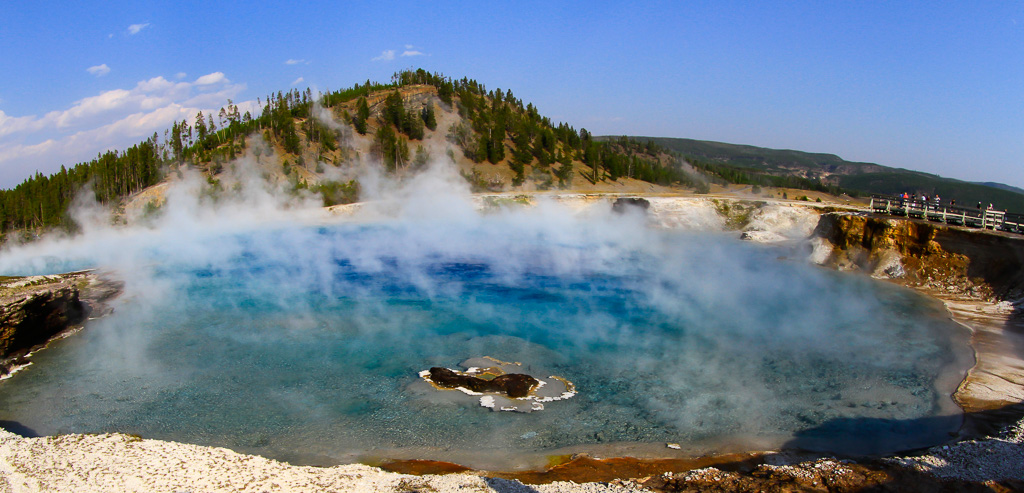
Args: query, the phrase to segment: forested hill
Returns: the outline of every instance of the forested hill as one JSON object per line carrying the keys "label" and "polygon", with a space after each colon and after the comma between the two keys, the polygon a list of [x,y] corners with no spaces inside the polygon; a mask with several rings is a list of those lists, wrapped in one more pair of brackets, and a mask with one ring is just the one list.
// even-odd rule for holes
{"label": "forested hill", "polygon": [[[651,141],[680,155],[692,163],[701,164],[729,172],[755,176],[761,175],[798,177],[825,184],[840,190],[863,193],[896,194],[903,193],[935,195],[948,199],[955,198],[959,204],[992,203],[999,209],[1024,212],[1024,194],[1018,188],[996,183],[972,183],[931,174],[870,163],[846,161],[836,155],[777,149],[680,138],[629,137],[637,141]],[[610,140],[614,137],[599,137]]]}
{"label": "forested hill", "polygon": [[[243,158],[261,168],[261,176],[295,189],[308,189],[320,193],[326,205],[358,200],[359,188],[354,171],[359,163],[379,163],[391,173],[405,177],[432,160],[447,159],[458,167],[474,190],[537,190],[617,183],[641,182],[669,186],[692,186],[698,183],[666,152],[635,142],[602,143],[594,140],[588,131],[544,118],[534,106],[499,88],[491,90],[471,79],[456,80],[421,70],[397,72],[389,83],[364,82],[345,89],[314,95],[310,90],[279,92],[260,100],[260,114],[242,113],[230,102],[216,114],[201,114],[180,123],[122,152],[112,151],[49,176],[37,174],[13,189],[0,191],[0,231],[37,231],[53,227],[74,228],[67,211],[78,192],[88,185],[99,203],[116,206],[126,198],[165,179],[183,167],[196,168],[207,175],[213,198],[231,192],[220,185],[221,176]],[[429,155],[439,147],[445,155]]]}

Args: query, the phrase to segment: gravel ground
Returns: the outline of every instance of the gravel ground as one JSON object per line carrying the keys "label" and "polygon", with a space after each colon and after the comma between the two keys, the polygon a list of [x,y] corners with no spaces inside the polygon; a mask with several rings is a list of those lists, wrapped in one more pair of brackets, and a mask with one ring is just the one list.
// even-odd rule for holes
{"label": "gravel ground", "polygon": [[888,462],[949,479],[958,479],[978,482],[1012,480],[1024,480],[1024,420],[1020,420],[997,435],[983,439],[959,442],[951,445],[935,447],[929,450],[927,454],[911,457],[899,457],[888,459]]}

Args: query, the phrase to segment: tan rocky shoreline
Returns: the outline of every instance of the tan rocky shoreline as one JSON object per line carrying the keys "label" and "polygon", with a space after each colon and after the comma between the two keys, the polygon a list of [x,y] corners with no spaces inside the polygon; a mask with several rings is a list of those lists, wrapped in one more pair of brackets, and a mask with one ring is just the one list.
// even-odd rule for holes
{"label": "tan rocky shoreline", "polygon": [[[461,472],[447,475],[407,475],[362,465],[327,467],[294,466],[225,449],[143,439],[120,434],[24,438],[0,429],[0,493],[11,491],[426,491],[622,491],[632,490],[681,491],[703,490],[850,491],[880,487],[895,490],[945,489],[951,491],[1008,491],[1024,489],[1024,448],[1020,404],[1024,399],[1024,327],[1020,322],[1019,307],[1007,301],[1019,299],[1021,282],[1016,276],[1000,277],[999,272],[1007,268],[972,267],[972,252],[965,252],[962,232],[901,220],[837,213],[832,231],[816,230],[818,263],[841,270],[857,270],[913,288],[944,302],[954,319],[969,329],[977,360],[953,397],[968,415],[961,436],[981,438],[938,447],[914,457],[877,460],[862,464],[832,459],[807,460],[808,456],[768,453],[719,460],[679,462],[654,475],[629,463],[629,459],[602,461],[585,456],[552,469],[565,474]],[[1017,242],[1009,250],[1021,250],[1022,239],[983,241],[1005,251],[1008,240]],[[581,196],[572,200],[585,203],[606,198]],[[1018,254],[1015,273],[1021,274],[1021,258]]]}

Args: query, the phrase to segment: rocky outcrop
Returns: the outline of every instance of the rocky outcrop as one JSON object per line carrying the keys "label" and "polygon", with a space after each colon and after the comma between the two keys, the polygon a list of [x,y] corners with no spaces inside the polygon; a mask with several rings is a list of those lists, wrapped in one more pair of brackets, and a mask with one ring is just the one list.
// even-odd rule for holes
{"label": "rocky outcrop", "polygon": [[90,315],[102,315],[109,311],[107,302],[121,292],[121,283],[103,280],[92,273],[73,273],[60,275],[5,278],[0,284],[0,375],[6,374],[12,366],[24,364],[27,354],[82,323]]}
{"label": "rocky outcrop", "polygon": [[627,198],[617,198],[612,205],[612,211],[616,213],[622,214],[632,210],[638,211],[646,213],[651,204],[647,199],[640,197],[631,197]]}
{"label": "rocky outcrop", "polygon": [[44,289],[33,290],[4,301],[4,306],[0,307],[0,357],[5,357],[16,351],[27,349],[45,342],[52,336],[72,325],[81,322],[85,316],[85,308],[79,299],[79,291],[72,286],[60,284],[56,286],[48,286]]}
{"label": "rocky outcrop", "polygon": [[812,255],[818,263],[844,270],[861,270],[879,278],[888,278],[910,286],[991,301],[1017,301],[1024,298],[1024,238],[1014,235],[979,231],[919,221],[842,213],[830,213],[822,215],[812,236],[815,250]]}
{"label": "rocky outcrop", "polygon": [[489,380],[459,373],[450,369],[441,367],[434,367],[429,370],[429,378],[431,382],[440,387],[452,389],[461,387],[477,393],[496,393],[505,395],[511,398],[522,398],[528,396],[531,390],[538,385],[539,381],[534,377],[524,374],[503,374]]}

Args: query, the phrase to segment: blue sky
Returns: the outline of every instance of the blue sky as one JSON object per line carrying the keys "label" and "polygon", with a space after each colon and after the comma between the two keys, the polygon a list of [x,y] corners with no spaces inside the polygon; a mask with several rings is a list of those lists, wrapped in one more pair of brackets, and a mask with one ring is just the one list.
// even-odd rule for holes
{"label": "blue sky", "polygon": [[368,79],[386,82],[396,70],[419,67],[457,78],[471,77],[491,88],[509,89],[549,117],[598,134],[682,137],[837,154],[848,160],[873,162],[975,181],[998,181],[1024,188],[1024,2],[770,2],[676,1],[623,5],[618,2],[252,2],[248,3],[115,1],[91,5],[80,2],[2,2],[0,12],[0,187],[11,187],[38,170],[46,174],[88,159],[105,149],[122,149],[201,109],[218,109],[230,99],[239,104],[287,88],[339,89]]}

